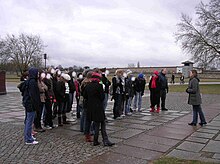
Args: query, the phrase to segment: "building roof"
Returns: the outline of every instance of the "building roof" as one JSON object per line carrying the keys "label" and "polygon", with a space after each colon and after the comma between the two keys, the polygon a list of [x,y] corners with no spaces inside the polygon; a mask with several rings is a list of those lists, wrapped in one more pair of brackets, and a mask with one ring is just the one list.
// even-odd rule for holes
{"label": "building roof", "polygon": [[193,62],[189,61],[185,61],[180,64],[195,64]]}

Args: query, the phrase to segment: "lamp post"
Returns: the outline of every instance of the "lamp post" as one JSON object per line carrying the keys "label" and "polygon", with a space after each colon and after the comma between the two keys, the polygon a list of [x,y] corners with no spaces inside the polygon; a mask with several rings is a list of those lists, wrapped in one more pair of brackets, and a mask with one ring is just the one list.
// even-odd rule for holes
{"label": "lamp post", "polygon": [[45,71],[46,69],[46,64],[47,54],[45,52],[44,56],[45,64]]}

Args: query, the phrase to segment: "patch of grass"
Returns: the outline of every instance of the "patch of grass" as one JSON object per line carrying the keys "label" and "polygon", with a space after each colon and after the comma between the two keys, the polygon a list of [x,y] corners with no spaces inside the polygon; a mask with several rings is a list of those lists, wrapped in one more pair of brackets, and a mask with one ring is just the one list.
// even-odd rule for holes
{"label": "patch of grass", "polygon": [[209,162],[205,162],[193,160],[185,160],[176,158],[168,157],[163,157],[159,159],[151,162],[151,164],[212,164]]}
{"label": "patch of grass", "polygon": [[[202,94],[220,94],[220,84],[201,84],[200,86],[200,90]],[[187,87],[189,86],[187,85],[170,85],[169,88],[169,92],[185,92]]]}

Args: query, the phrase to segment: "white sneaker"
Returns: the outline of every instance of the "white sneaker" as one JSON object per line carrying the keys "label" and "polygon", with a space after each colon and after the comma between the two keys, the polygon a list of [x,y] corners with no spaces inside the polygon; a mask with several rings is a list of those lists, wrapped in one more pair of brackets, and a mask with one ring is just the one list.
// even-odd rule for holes
{"label": "white sneaker", "polygon": [[121,117],[125,117],[125,114],[122,114]]}
{"label": "white sneaker", "polygon": [[48,130],[52,129],[52,126],[51,128],[48,124],[46,127],[43,127]]}
{"label": "white sneaker", "polygon": [[34,145],[40,143],[38,141],[35,141],[31,142],[25,142],[26,145]]}
{"label": "white sneaker", "polygon": [[131,116],[133,114],[129,112],[130,113],[128,113],[125,115]]}
{"label": "white sneaker", "polygon": [[59,126],[57,125],[53,125],[52,128],[57,128]]}
{"label": "white sneaker", "polygon": [[32,138],[35,142],[36,138],[33,136],[32,137]]}

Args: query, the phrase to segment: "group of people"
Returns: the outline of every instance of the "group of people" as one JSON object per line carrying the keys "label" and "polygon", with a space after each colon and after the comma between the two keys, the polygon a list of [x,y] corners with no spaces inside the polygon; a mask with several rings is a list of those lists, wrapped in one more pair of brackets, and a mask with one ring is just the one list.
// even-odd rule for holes
{"label": "group of people", "polygon": [[[107,78],[108,72],[105,68],[101,69],[86,70],[82,73],[77,74],[73,71],[66,72],[62,72],[58,69],[51,68],[46,71],[39,70],[36,68],[30,68],[28,73],[24,74],[21,82],[18,87],[22,93],[26,117],[25,118],[24,138],[26,144],[37,144],[36,138],[33,136],[38,132],[43,132],[47,129],[52,129],[57,127],[53,120],[56,116],[58,121],[58,126],[63,126],[63,124],[68,124],[66,113],[72,111],[73,98],[75,97],[77,105],[76,108],[76,117],[80,119],[80,131],[84,133],[86,142],[93,142],[94,146],[101,144],[98,140],[100,126],[104,146],[111,146],[115,144],[109,141],[106,131],[106,123],[107,119],[105,113],[109,97],[111,95],[111,100],[114,100],[113,111],[113,119],[119,119],[126,115],[130,116],[135,111],[141,112],[142,98],[145,89],[146,83],[145,77],[141,72],[136,78],[130,70],[124,71],[120,69],[116,70],[115,75],[111,80],[111,81]],[[151,108],[150,113],[155,111],[158,113],[162,110],[169,110],[165,108],[166,95],[168,92],[168,84],[166,76],[167,71],[165,67],[161,72],[155,71],[150,80],[149,84]],[[201,106],[196,106],[194,111],[200,111],[196,113],[201,114]],[[195,125],[196,119],[195,115],[194,121],[189,125]],[[206,124],[203,118],[202,124]],[[192,92],[189,88],[187,92]],[[43,121],[44,128],[42,128],[42,123]]]}

